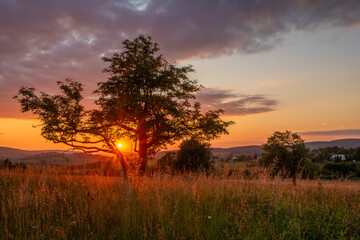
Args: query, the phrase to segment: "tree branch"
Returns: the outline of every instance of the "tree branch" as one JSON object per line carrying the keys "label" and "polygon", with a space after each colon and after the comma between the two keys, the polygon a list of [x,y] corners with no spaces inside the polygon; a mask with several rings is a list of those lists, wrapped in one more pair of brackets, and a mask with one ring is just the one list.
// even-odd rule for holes
{"label": "tree branch", "polygon": [[107,149],[96,147],[88,147],[76,145],[68,142],[59,141],[58,143],[64,143],[64,144],[69,146],[75,149],[80,150],[86,152],[97,152],[102,151],[100,152],[114,153],[114,151],[109,149]]}

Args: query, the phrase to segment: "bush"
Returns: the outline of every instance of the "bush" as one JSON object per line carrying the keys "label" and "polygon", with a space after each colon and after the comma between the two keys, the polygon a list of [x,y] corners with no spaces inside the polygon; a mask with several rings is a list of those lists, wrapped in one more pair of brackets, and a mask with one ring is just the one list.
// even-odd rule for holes
{"label": "bush", "polygon": [[305,160],[301,163],[303,164],[302,175],[303,178],[312,179],[318,178],[320,170],[320,165],[319,165],[308,160]]}
{"label": "bush", "polygon": [[321,171],[321,177],[327,179],[333,179],[342,177],[353,178],[360,178],[360,163],[326,163],[323,167]]}
{"label": "bush", "polygon": [[9,160],[8,158],[2,161],[0,161],[0,169],[10,169],[8,170],[15,169],[20,169],[24,171],[27,169],[27,164],[25,163],[15,163],[15,164],[10,161],[12,160]]}
{"label": "bush", "polygon": [[176,160],[174,163],[174,169],[182,171],[190,171],[209,170],[211,165],[210,160],[212,155],[210,148],[210,144],[201,142],[196,139],[189,139],[191,140],[186,140],[182,142],[180,146],[180,150],[178,151]]}
{"label": "bush", "polygon": [[13,165],[11,161],[7,158],[8,159],[6,159],[2,161],[1,160],[0,167],[0,168],[9,169],[11,169]]}
{"label": "bush", "polygon": [[360,161],[360,147],[358,148],[353,152],[351,156],[351,160],[353,160]]}

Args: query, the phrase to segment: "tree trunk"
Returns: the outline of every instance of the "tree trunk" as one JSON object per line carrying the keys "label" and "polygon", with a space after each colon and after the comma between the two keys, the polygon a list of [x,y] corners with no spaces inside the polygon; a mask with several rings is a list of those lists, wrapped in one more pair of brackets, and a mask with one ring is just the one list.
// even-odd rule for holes
{"label": "tree trunk", "polygon": [[145,174],[147,167],[147,160],[148,162],[147,155],[147,151],[145,151],[145,152],[141,154],[139,153],[140,162],[139,171],[139,175],[142,176]]}
{"label": "tree trunk", "polygon": [[295,187],[296,185],[296,175],[295,173],[292,177],[293,183]]}
{"label": "tree trunk", "polygon": [[121,151],[117,150],[116,153],[117,159],[120,163],[122,167],[124,176],[124,179],[127,180],[128,178],[128,174],[129,166],[127,162],[124,157],[124,156]]}
{"label": "tree trunk", "polygon": [[148,156],[148,150],[147,135],[145,131],[143,131],[138,135],[139,137],[139,175],[142,176],[145,174],[147,166]]}

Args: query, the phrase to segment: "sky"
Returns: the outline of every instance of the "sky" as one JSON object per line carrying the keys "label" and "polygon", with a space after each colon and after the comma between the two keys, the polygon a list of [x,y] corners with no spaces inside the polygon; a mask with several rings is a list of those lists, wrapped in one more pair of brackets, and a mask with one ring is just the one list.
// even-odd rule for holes
{"label": "sky", "polygon": [[108,76],[101,71],[107,66],[100,58],[121,52],[123,39],[133,39],[140,34],[152,37],[159,45],[161,52],[169,62],[185,65],[192,64],[196,72],[189,76],[206,87],[196,95],[205,110],[222,108],[225,112],[223,118],[237,123],[229,128],[230,134],[212,142],[214,147],[228,147],[263,143],[275,131],[289,130],[299,133],[307,141],[318,141],[345,138],[360,138],[360,0],[243,0],[134,0],[130,1],[98,0],[0,0],[0,146],[28,149],[64,149],[68,147],[47,142],[40,137],[40,128],[33,128],[40,123],[29,113],[21,113],[19,104],[12,98],[22,86],[34,87],[40,91],[57,94],[56,82],[69,77],[85,85],[85,104],[90,106],[93,98],[92,92],[96,87],[97,82],[106,80]]}

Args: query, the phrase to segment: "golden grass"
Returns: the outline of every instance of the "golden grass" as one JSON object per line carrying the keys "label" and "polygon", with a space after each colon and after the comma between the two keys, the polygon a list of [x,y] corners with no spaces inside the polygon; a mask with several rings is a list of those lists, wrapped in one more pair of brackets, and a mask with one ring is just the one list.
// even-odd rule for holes
{"label": "golden grass", "polygon": [[68,174],[59,174],[58,170],[49,168],[45,169],[31,169],[24,172],[0,170],[0,239],[240,239],[244,238],[257,239],[358,239],[360,235],[360,182],[340,181],[318,181],[300,180],[295,188],[291,181],[279,179],[270,179],[264,174],[255,180],[247,180],[235,177],[196,175],[167,176],[157,175],[153,177],[131,178],[130,183],[125,183],[122,178],[94,176],[76,176]]}

